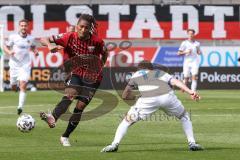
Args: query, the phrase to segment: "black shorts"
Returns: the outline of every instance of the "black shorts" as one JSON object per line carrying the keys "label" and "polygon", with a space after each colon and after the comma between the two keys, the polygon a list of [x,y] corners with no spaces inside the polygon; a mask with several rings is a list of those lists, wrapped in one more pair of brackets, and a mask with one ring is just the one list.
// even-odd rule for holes
{"label": "black shorts", "polygon": [[74,98],[83,102],[87,105],[89,104],[94,95],[100,84],[100,82],[89,82],[85,80],[77,75],[73,74],[67,81],[66,84],[66,88],[71,88],[76,90],[77,92],[77,94]]}

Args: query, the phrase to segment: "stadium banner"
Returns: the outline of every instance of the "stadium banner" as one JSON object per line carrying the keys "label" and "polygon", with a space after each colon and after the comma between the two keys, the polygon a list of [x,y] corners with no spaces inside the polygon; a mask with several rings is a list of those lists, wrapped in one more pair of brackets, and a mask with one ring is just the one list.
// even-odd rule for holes
{"label": "stadium banner", "polygon": [[[118,48],[109,52],[109,55],[107,60],[106,67],[125,67],[130,66],[139,62],[145,59],[155,63],[163,65],[167,67],[182,67],[183,63],[183,57],[177,55],[178,47],[130,47],[129,49],[123,50]],[[200,67],[239,67],[240,63],[237,61],[240,56],[240,47],[232,46],[217,47],[213,46],[208,47],[206,46],[201,47],[202,53],[199,57]],[[63,53],[59,52],[55,53],[49,53],[48,49],[43,47],[38,49],[39,53],[38,57],[31,53],[32,65],[34,67],[59,67],[62,63],[64,58]]]}
{"label": "stadium banner", "polygon": [[105,39],[166,39],[181,39],[186,38],[186,28],[192,28],[196,30],[196,39],[206,39],[210,40],[215,39],[240,39],[239,24],[240,18],[239,5],[159,5],[144,5],[140,4],[122,5],[109,5],[105,4],[101,5],[64,5],[56,4],[54,5],[4,5],[0,6],[0,24],[4,25],[4,31],[6,38],[9,34],[17,32],[18,24],[19,21],[24,18],[30,20],[30,24],[31,34],[37,38],[45,36],[53,35],[65,32],[68,25],[75,25],[80,14],[83,13],[93,14],[98,23],[98,32],[99,36]]}
{"label": "stadium banner", "polygon": [[[240,75],[239,68],[235,67],[200,67],[198,77],[198,89],[240,89]],[[106,72],[108,74],[107,79],[105,76],[105,82],[102,83],[102,88],[121,90],[124,89],[128,81],[132,74],[132,73],[137,69],[133,68],[119,67],[121,68],[111,68],[105,69],[110,71]],[[182,80],[183,78],[182,68],[180,67],[172,67],[165,70],[166,71],[172,75],[177,79]],[[105,85],[108,84],[112,84],[112,88],[108,86]]]}
{"label": "stadium banner", "polygon": [[[239,67],[201,67],[199,72],[198,85],[198,89],[240,89],[240,76]],[[59,68],[33,68],[31,72],[31,77],[27,88],[30,89],[34,87],[40,90],[63,90],[66,77],[66,74]],[[122,90],[126,85],[133,72],[137,70],[135,67],[108,67],[103,69],[103,79],[100,88],[103,89],[111,89]],[[173,67],[165,69],[176,78],[182,80],[183,78],[182,67]],[[8,68],[5,68],[4,77],[4,88],[9,91],[11,87],[9,83],[9,75]]]}
{"label": "stadium banner", "polygon": [[[222,47],[218,46],[202,46],[201,49],[202,53],[199,57],[199,62],[201,67],[239,67],[240,65],[238,59],[240,56],[240,47],[232,46],[226,46]],[[179,56],[177,55],[178,49],[178,47],[159,47],[153,58],[150,60],[154,63],[158,63],[168,67],[178,67],[183,66],[183,62],[184,58],[183,56]]]}

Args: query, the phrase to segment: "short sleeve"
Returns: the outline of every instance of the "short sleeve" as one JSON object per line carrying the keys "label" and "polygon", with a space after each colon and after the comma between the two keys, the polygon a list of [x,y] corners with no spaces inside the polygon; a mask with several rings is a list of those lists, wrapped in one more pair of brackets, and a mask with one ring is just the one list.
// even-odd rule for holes
{"label": "short sleeve", "polygon": [[180,46],[178,50],[181,51],[187,50],[186,49],[185,41],[183,41]]}
{"label": "short sleeve", "polygon": [[170,81],[173,77],[173,76],[167,73],[165,73],[161,78],[160,76],[160,80],[164,81],[165,82],[170,83]]}
{"label": "short sleeve", "polygon": [[200,42],[198,42],[197,47],[201,48],[200,47]]}
{"label": "short sleeve", "polygon": [[13,35],[10,35],[8,39],[5,43],[6,46],[11,47],[14,45],[14,39]]}
{"label": "short sleeve", "polygon": [[60,33],[62,34],[54,35],[52,36],[55,43],[55,44],[60,45],[64,47],[66,47],[70,36],[72,34],[70,33]]}

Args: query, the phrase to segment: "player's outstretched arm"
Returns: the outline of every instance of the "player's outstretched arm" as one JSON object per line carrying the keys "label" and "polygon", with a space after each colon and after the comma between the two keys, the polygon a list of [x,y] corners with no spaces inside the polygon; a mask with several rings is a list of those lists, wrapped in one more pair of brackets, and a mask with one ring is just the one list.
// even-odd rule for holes
{"label": "player's outstretched arm", "polygon": [[136,99],[136,96],[132,95],[132,87],[128,85],[127,85],[122,94],[122,99],[127,100],[132,100]]}
{"label": "player's outstretched arm", "polygon": [[35,47],[37,46],[31,46],[31,48],[30,48],[33,53],[37,56],[39,55],[38,52],[37,48]]}
{"label": "player's outstretched arm", "polygon": [[176,86],[181,89],[183,90],[190,95],[193,100],[199,100],[200,98],[200,96],[198,95],[199,94],[189,89],[185,84],[178,80],[174,78],[173,77],[170,81],[171,85]]}
{"label": "player's outstretched arm", "polygon": [[180,49],[177,53],[177,55],[187,55],[191,53],[191,49],[189,49],[182,51]]}
{"label": "player's outstretched arm", "polygon": [[185,54],[184,51],[180,51],[180,49],[177,53],[177,55],[184,55]]}
{"label": "player's outstretched arm", "polygon": [[50,51],[50,52],[54,53],[62,49],[63,49],[63,47],[59,45],[55,45],[51,44],[55,42],[54,41],[52,37],[48,37],[46,38],[41,38],[40,41],[43,46],[47,46]]}
{"label": "player's outstretched arm", "polygon": [[197,54],[200,55],[202,54],[202,52],[199,46],[197,48]]}
{"label": "player's outstretched arm", "polygon": [[44,46],[51,46],[52,44],[53,42],[54,44],[54,41],[52,37],[44,37],[40,39],[40,43]]}
{"label": "player's outstretched arm", "polygon": [[102,61],[104,65],[105,64],[107,60],[108,54],[108,50],[106,49],[104,49],[102,57]]}
{"label": "player's outstretched arm", "polygon": [[14,55],[14,52],[10,49],[11,48],[5,45],[3,47],[4,53],[5,53],[10,56]]}

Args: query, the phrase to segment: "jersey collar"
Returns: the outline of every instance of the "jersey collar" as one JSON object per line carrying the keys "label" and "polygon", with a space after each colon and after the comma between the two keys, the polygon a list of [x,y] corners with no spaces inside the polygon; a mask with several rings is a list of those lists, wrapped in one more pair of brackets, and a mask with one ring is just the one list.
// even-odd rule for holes
{"label": "jersey collar", "polygon": [[26,38],[28,35],[29,34],[24,35],[20,32],[18,33],[22,38]]}

